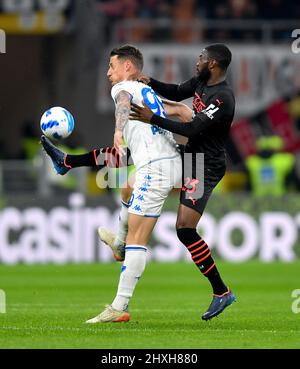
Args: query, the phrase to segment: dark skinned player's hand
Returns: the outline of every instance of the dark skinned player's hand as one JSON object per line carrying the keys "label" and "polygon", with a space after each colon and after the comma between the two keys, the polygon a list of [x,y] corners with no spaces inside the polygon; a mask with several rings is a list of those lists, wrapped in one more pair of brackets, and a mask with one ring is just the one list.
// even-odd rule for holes
{"label": "dark skinned player's hand", "polygon": [[139,81],[147,85],[149,84],[150,80],[151,79],[147,76],[143,74],[140,74],[139,78],[138,76],[138,81]]}
{"label": "dark skinned player's hand", "polygon": [[138,120],[146,123],[150,123],[152,116],[154,115],[152,111],[148,106],[143,104],[143,106],[141,107],[133,103],[131,103],[131,110],[129,118],[131,120]]}

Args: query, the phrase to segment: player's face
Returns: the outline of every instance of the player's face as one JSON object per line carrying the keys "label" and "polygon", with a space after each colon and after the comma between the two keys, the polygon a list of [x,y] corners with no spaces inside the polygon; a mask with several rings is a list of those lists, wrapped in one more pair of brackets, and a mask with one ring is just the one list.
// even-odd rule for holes
{"label": "player's face", "polygon": [[125,65],[124,60],[120,60],[117,55],[110,57],[109,68],[107,74],[107,76],[110,81],[112,85],[114,85],[124,80],[125,76]]}
{"label": "player's face", "polygon": [[203,81],[207,81],[211,76],[211,72],[209,68],[209,59],[207,51],[204,49],[200,55],[198,61],[196,65],[198,77]]}

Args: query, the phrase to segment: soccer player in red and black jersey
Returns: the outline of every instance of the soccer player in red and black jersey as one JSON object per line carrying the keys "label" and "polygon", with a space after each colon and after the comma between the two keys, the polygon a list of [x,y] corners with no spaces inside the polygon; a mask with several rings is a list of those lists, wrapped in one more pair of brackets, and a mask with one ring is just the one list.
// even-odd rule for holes
{"label": "soccer player in red and black jersey", "polygon": [[203,213],[212,191],[225,174],[225,143],[233,120],[235,108],[235,98],[232,90],[226,81],[226,74],[232,55],[228,47],[222,44],[214,44],[207,47],[201,52],[197,65],[197,75],[182,84],[168,84],[143,76],[142,81],[147,83],[159,94],[168,99],[178,101],[193,97],[194,118],[189,122],[183,123],[156,116],[147,106],[141,107],[132,105],[131,119],[137,119],[157,126],[188,138],[183,157],[183,182],[176,226],[178,238],[188,249],[194,262],[201,272],[207,277],[213,288],[213,300],[201,319],[208,320],[218,315],[235,300],[235,296],[229,287],[225,285],[219,273],[207,244],[196,232],[196,227]]}

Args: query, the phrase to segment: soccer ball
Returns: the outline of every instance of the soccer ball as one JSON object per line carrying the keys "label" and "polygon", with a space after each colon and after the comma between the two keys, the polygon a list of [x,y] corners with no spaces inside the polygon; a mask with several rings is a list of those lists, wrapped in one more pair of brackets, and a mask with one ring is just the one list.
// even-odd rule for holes
{"label": "soccer ball", "polygon": [[40,120],[40,125],[41,129],[46,137],[54,139],[59,140],[67,138],[72,132],[74,128],[74,119],[72,115],[69,111],[64,108],[60,107],[53,107],[45,111]]}

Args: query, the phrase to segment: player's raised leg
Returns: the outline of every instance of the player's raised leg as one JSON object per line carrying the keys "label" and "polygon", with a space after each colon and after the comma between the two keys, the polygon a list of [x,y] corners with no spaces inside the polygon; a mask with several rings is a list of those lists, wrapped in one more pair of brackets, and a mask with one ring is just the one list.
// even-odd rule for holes
{"label": "player's raised leg", "polygon": [[65,153],[58,148],[45,136],[41,136],[41,143],[45,151],[52,161],[57,174],[63,175],[67,173],[70,169],[78,167],[91,167],[100,169],[106,166],[113,168],[117,168],[127,166],[129,165],[130,152],[126,149],[126,155],[123,157],[120,156],[115,148],[110,147],[95,149],[85,154],[72,155]]}

